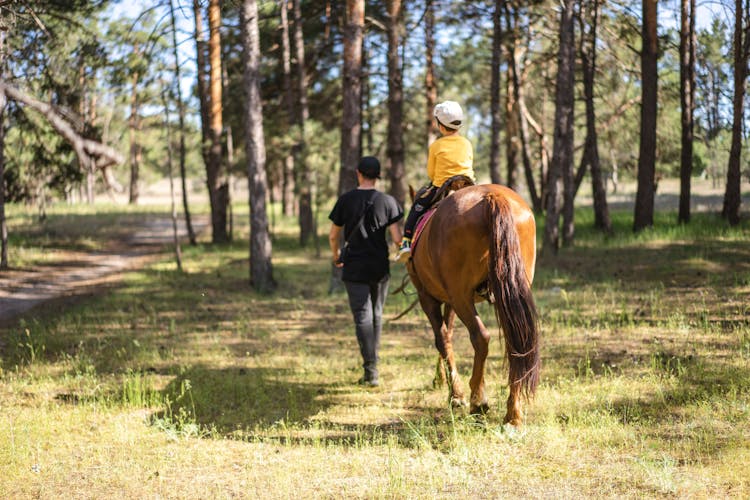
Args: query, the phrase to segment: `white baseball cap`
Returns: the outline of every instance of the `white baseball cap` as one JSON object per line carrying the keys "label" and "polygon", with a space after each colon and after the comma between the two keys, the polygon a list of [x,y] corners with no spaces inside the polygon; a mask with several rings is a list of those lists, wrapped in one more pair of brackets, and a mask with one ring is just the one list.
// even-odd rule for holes
{"label": "white baseball cap", "polygon": [[441,124],[448,129],[457,130],[461,127],[464,119],[464,115],[461,107],[456,101],[445,101],[435,106],[434,111],[434,116],[438,121]]}

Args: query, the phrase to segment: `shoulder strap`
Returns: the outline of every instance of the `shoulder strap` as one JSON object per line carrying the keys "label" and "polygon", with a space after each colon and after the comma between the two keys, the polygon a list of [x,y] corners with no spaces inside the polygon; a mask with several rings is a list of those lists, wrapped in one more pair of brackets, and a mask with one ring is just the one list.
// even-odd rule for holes
{"label": "shoulder strap", "polygon": [[[369,211],[372,206],[377,195],[377,190],[376,194],[371,197],[368,201],[362,214],[359,219],[357,223],[350,234],[349,238],[344,242],[344,247],[347,247],[356,234],[360,231],[363,226],[364,221]],[[363,238],[367,239],[369,235],[366,229],[363,233]]]}

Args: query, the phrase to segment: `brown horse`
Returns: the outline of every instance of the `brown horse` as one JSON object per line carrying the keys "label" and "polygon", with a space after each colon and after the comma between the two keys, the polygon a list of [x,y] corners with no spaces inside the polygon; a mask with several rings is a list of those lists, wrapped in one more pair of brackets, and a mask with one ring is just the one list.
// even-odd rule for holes
{"label": "brown horse", "polygon": [[538,383],[540,366],[537,312],[530,288],[533,280],[536,255],[536,228],[533,213],[519,195],[510,189],[499,185],[476,185],[459,190],[442,200],[415,245],[406,268],[418,292],[420,303],[433,328],[436,346],[448,370],[451,405],[467,405],[456,368],[452,345],[453,325],[456,314],[467,327],[475,354],[470,385],[471,413],[485,413],[489,408],[484,388],[484,375],[490,334],[476,312],[475,303],[486,300],[493,303],[496,317],[503,330],[509,369],[509,393],[505,422],[518,426],[522,423],[521,396],[531,397]]}

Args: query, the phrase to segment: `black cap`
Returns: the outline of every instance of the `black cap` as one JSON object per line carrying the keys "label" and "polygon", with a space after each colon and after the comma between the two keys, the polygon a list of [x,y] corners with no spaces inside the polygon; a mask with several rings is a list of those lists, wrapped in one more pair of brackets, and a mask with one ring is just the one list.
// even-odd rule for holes
{"label": "black cap", "polygon": [[377,158],[370,156],[361,158],[359,162],[357,169],[363,176],[372,179],[380,178],[380,163]]}

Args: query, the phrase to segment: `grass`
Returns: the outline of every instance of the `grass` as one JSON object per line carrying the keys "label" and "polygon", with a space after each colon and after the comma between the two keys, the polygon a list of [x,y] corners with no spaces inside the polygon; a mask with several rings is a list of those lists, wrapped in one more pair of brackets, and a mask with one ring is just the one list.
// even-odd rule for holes
{"label": "grass", "polygon": [[[428,498],[481,497],[750,497],[750,480],[745,472],[750,453],[750,231],[747,224],[732,230],[710,215],[696,214],[690,226],[676,226],[673,213],[657,213],[657,228],[632,236],[626,213],[614,213],[616,236],[606,238],[588,229],[588,212],[577,213],[577,245],[539,263],[534,287],[543,329],[543,378],[535,400],[527,406],[526,425],[519,432],[502,426],[507,374],[499,337],[493,335],[487,372],[491,411],[483,421],[447,407],[447,390],[431,388],[437,354],[426,319],[417,309],[385,327],[381,350],[381,388],[358,388],[359,357],[344,294],[328,295],[329,259],[296,247],[292,221],[280,222],[274,242],[274,273],[282,287],[272,295],[258,295],[248,287],[246,216],[236,210],[238,236],[232,245],[183,247],[184,274],[177,273],[169,259],[127,274],[121,284],[85,301],[37,312],[0,331],[0,492],[11,498],[46,497],[264,497]],[[27,248],[82,248],[89,244],[81,222],[111,229],[114,221],[142,215],[109,211],[97,216],[71,207],[49,216],[43,232],[29,219],[11,216],[11,234]],[[473,350],[462,326],[455,337],[459,371],[467,384]],[[410,304],[414,295],[389,297],[385,317],[392,318]],[[494,328],[491,310],[482,304],[479,314]],[[393,268],[392,289],[402,282],[403,269]],[[104,247],[113,232],[97,236],[93,247]]]}

